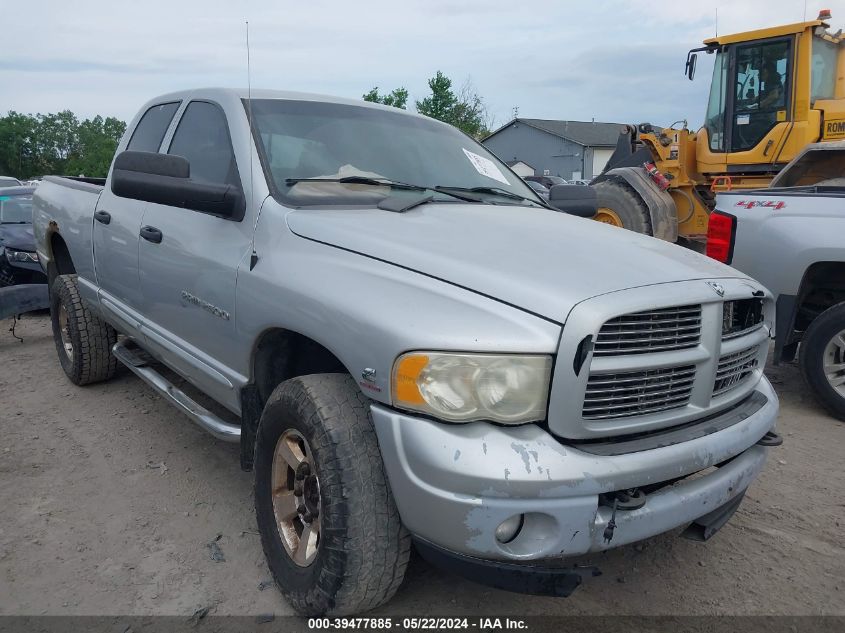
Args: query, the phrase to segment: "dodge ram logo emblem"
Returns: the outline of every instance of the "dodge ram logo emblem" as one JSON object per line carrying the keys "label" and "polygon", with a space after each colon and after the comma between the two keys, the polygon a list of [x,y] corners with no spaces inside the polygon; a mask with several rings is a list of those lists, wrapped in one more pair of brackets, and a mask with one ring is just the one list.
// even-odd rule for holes
{"label": "dodge ram logo emblem", "polygon": [[724,287],[720,284],[715,282],[705,282],[721,297],[725,296],[725,291]]}

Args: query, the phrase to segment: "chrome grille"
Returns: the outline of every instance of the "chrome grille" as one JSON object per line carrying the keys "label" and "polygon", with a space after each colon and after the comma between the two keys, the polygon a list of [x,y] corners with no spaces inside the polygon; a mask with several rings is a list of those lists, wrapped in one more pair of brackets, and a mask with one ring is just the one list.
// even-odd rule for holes
{"label": "chrome grille", "polygon": [[582,417],[586,419],[606,419],[642,415],[685,406],[689,400],[695,375],[695,365],[687,365],[671,368],[591,375],[588,380],[582,412]]}
{"label": "chrome grille", "polygon": [[637,354],[684,349],[698,346],[701,328],[701,305],[688,305],[626,314],[607,321],[602,327],[596,339],[594,347],[594,356],[603,356]]}
{"label": "chrome grille", "polygon": [[752,374],[753,370],[758,367],[758,347],[754,346],[738,352],[722,356],[719,361],[713,389],[713,395],[718,396],[736,387]]}

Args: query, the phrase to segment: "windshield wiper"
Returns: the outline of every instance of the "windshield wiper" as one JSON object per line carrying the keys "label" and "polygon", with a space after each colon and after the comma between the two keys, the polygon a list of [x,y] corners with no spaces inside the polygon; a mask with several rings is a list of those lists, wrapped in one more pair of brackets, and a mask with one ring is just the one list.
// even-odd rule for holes
{"label": "windshield wiper", "polygon": [[[441,186],[439,185],[433,188],[438,191],[448,192],[455,191],[465,191],[471,193],[476,193],[487,194],[520,201],[528,201],[537,204],[542,204],[535,199],[514,193],[502,188],[482,186],[468,188],[456,186]],[[548,206],[543,203],[542,206]]]}
{"label": "windshield wiper", "polygon": [[[285,184],[290,187],[301,182],[319,182],[350,184],[355,184],[388,187],[401,190],[422,191],[436,191],[460,200],[470,202],[481,202],[480,198],[464,195],[450,191],[442,190],[438,187],[433,187],[418,185],[387,179],[382,179],[363,176],[348,176],[340,178],[289,178],[285,180]],[[449,188],[448,189],[459,189],[461,188]]]}

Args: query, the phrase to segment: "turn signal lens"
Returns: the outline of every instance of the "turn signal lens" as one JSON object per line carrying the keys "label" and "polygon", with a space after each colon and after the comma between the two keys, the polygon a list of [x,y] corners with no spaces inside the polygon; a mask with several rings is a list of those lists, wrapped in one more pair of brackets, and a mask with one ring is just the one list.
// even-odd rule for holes
{"label": "turn signal lens", "polygon": [[449,421],[489,420],[509,424],[517,424],[540,420],[545,417],[552,363],[551,356],[529,356],[417,352],[403,355],[395,362],[393,378],[393,400],[397,407],[426,413]]}
{"label": "turn signal lens", "polygon": [[735,235],[736,218],[732,216],[715,211],[710,214],[708,226],[708,234],[706,248],[706,254],[710,257],[726,264],[731,264]]}

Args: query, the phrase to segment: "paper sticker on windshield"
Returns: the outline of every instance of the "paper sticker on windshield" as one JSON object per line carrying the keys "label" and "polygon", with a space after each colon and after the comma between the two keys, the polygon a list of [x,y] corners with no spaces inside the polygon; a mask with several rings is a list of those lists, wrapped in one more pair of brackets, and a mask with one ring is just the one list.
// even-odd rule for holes
{"label": "paper sticker on windshield", "polygon": [[493,161],[462,148],[465,154],[476,170],[480,174],[506,184],[510,184],[500,170]]}
{"label": "paper sticker on windshield", "polygon": [[744,114],[742,115],[738,115],[736,118],[736,125],[746,125],[750,123],[750,115],[748,114]]}

